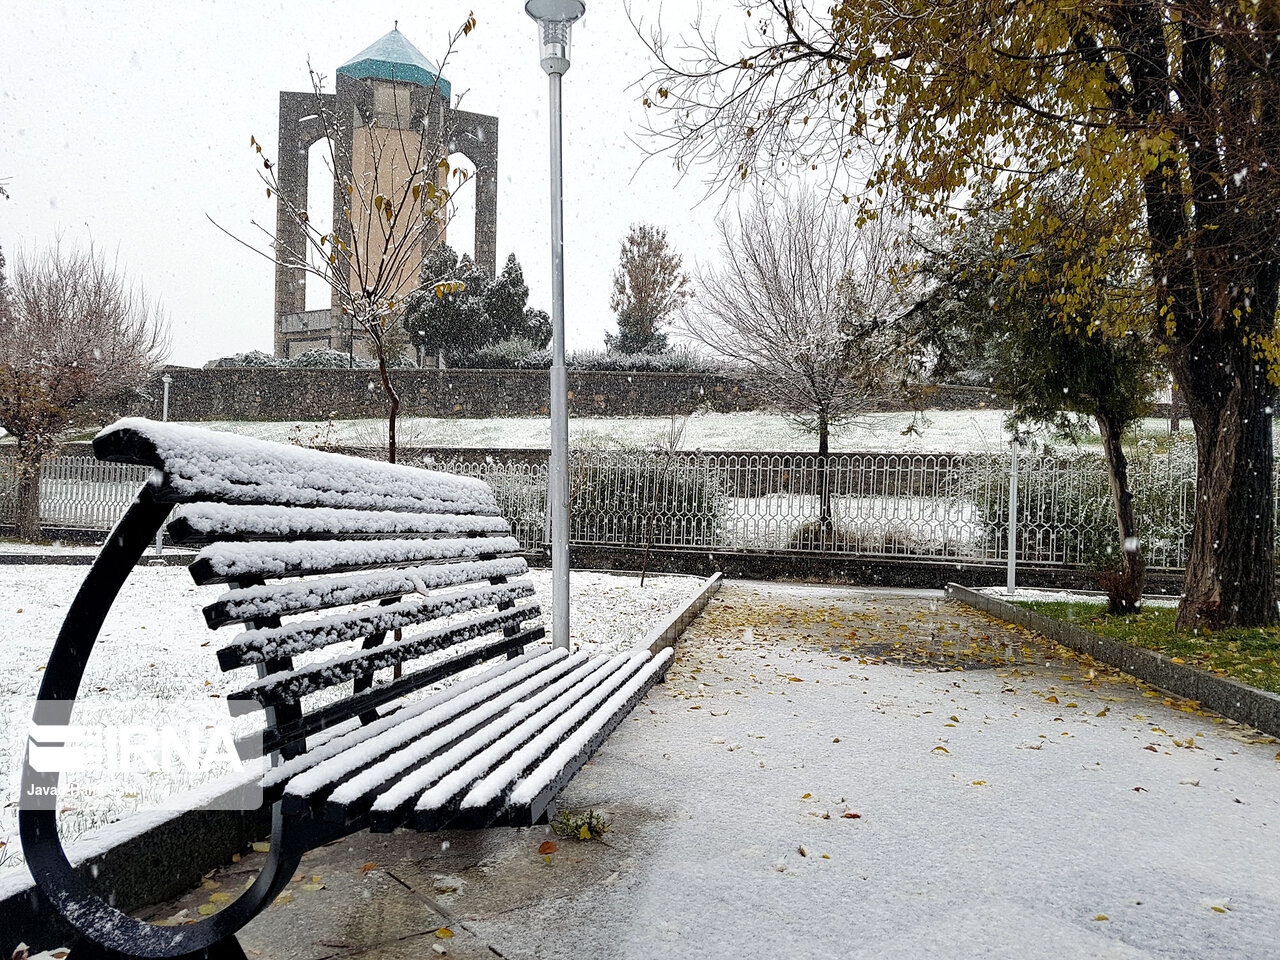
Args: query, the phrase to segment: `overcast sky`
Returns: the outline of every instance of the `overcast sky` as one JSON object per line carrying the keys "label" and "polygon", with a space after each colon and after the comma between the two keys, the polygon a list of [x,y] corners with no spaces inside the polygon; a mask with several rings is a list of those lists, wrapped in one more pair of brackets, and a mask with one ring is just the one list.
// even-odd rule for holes
{"label": "overcast sky", "polygon": [[[10,253],[47,244],[60,234],[67,243],[95,242],[166,305],[173,322],[173,363],[190,364],[249,349],[271,350],[273,267],[215,230],[206,215],[249,238],[252,219],[274,225],[274,206],[256,176],[251,134],[276,156],[279,90],[308,90],[307,59],[326,75],[399,23],[399,30],[433,62],[441,58],[448,34],[474,9],[479,28],[463,41],[443,70],[465,109],[500,117],[498,263],[514,251],[525,270],[532,306],[550,308],[547,81],[538,64],[534,25],[523,12],[523,0],[413,0],[284,0],[280,2],[97,0],[93,3],[13,3],[0,29],[0,178],[8,178],[9,201],[0,199],[0,244]],[[639,169],[643,154],[629,139],[639,134],[644,113],[634,84],[647,69],[647,54],[625,17],[621,0],[587,0],[588,14],[574,29],[573,61],[564,86],[567,336],[569,349],[600,347],[613,320],[607,303],[620,240],[635,220],[663,225],[687,264],[714,255],[717,201],[698,205],[704,187],[694,178],[678,185],[670,162],[660,158]],[[696,0],[665,0],[663,24],[687,25],[696,10]],[[459,249],[471,247],[471,223],[452,226],[449,240]],[[659,4],[638,0],[637,7],[655,15]],[[460,220],[469,221],[474,209],[467,197]]]}

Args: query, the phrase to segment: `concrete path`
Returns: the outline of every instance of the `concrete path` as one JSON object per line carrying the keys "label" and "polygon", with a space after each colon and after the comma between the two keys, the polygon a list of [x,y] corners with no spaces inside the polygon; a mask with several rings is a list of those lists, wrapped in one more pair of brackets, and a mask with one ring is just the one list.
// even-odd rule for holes
{"label": "concrete path", "polygon": [[[1276,742],[1157,694],[1127,678],[929,594],[729,582],[682,640],[668,683],[652,692],[562,797],[562,809],[605,812],[613,822],[602,843],[554,837],[544,828],[430,836],[356,837],[311,854],[286,897],[247,928],[241,938],[251,957],[720,958],[1231,958],[1280,957],[1280,759]],[[260,853],[210,878],[205,888],[150,912],[152,918],[187,917],[245,886]]]}

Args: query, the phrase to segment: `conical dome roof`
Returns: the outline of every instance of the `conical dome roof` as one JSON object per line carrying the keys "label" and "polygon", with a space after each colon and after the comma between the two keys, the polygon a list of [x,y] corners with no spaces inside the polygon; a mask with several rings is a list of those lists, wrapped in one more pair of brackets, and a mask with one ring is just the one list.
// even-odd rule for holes
{"label": "conical dome roof", "polygon": [[436,86],[441,96],[447,100],[451,97],[451,85],[439,73],[439,69],[433,64],[396,29],[395,28],[337,69],[338,74],[358,79],[370,77],[412,83],[425,87]]}

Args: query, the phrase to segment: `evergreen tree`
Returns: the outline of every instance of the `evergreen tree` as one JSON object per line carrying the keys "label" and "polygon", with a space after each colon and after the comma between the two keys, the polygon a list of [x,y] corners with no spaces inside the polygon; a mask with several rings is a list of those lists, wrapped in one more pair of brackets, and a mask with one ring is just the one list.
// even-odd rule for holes
{"label": "evergreen tree", "polygon": [[676,312],[687,297],[688,276],[682,271],[682,258],[668,246],[666,230],[650,224],[633,224],[621,247],[619,267],[613,277],[614,289],[610,304],[618,322],[618,334],[605,334],[606,347],[625,353],[662,353],[668,348],[668,338],[659,326]]}
{"label": "evergreen tree", "polygon": [[487,290],[484,299],[484,308],[492,327],[495,342],[523,334],[524,317],[529,291],[523,279],[522,270],[513,252],[508,257],[504,268]]}

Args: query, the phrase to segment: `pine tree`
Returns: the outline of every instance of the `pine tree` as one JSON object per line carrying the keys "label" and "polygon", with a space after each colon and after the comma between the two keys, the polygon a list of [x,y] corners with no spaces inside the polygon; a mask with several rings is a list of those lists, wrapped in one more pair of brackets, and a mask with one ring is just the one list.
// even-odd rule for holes
{"label": "pine tree", "polygon": [[655,225],[633,224],[621,245],[620,264],[613,277],[614,289],[610,304],[618,322],[618,334],[605,334],[606,347],[624,353],[661,353],[667,349],[668,339],[659,326],[673,315],[688,296],[688,277],[682,270],[682,258],[669,247],[666,230]]}

